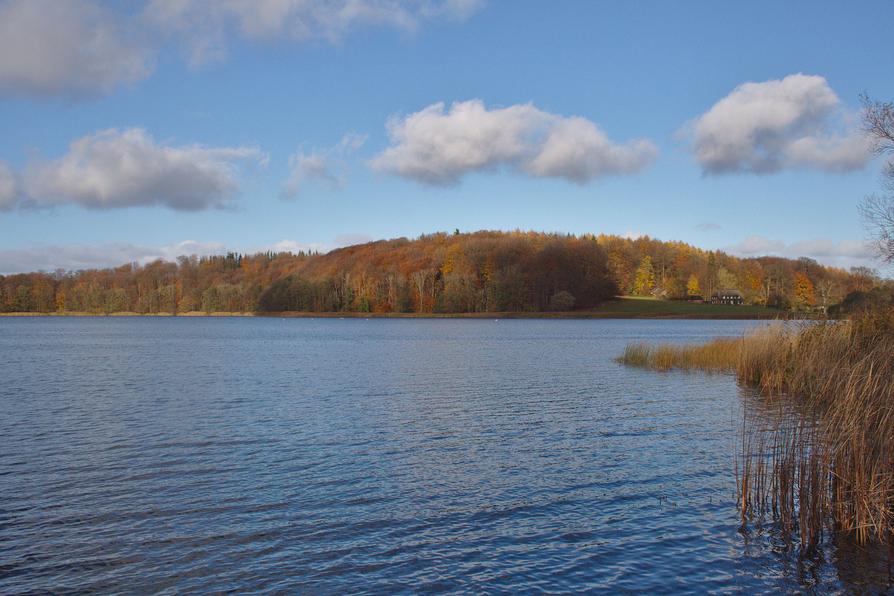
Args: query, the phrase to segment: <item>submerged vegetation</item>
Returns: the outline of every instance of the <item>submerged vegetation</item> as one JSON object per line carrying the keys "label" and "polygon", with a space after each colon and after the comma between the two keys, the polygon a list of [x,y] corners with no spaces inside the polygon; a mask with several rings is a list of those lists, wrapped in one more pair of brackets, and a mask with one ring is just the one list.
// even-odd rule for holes
{"label": "submerged vegetation", "polygon": [[753,331],[738,339],[718,339],[699,346],[664,346],[630,345],[618,361],[657,370],[688,369],[734,372],[742,384],[756,388],[759,402],[748,407],[737,474],[743,523],[771,514],[787,535],[798,535],[803,549],[814,549],[826,529],[852,533],[858,541],[890,539],[894,529],[894,311],[866,312],[846,321],[797,326],[777,323]]}

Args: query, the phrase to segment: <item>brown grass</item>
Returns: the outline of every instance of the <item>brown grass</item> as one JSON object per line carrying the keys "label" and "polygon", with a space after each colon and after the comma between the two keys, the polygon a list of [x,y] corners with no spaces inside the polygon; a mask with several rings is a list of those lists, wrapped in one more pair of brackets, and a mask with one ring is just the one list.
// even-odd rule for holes
{"label": "brown grass", "polygon": [[624,364],[666,371],[674,369],[687,370],[699,369],[711,372],[735,372],[743,339],[720,338],[702,345],[679,345],[667,344],[654,346],[644,343],[629,344],[618,361]]}
{"label": "brown grass", "polygon": [[742,449],[736,470],[743,523],[771,514],[788,536],[797,536],[803,549],[814,549],[825,530],[851,532],[859,543],[890,538],[894,529],[894,312],[862,315],[850,321],[821,323],[808,326],[774,325],[755,330],[738,339],[718,339],[701,346],[629,346],[619,361],[658,370],[697,369],[712,371],[734,370],[741,383],[756,388],[760,398],[754,403],[747,404],[742,436]]}

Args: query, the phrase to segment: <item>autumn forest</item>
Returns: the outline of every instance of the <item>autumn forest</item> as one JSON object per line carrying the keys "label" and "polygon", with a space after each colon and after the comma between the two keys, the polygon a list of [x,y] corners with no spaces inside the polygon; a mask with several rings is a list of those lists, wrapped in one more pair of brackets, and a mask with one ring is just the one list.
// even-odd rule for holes
{"label": "autumn forest", "polygon": [[410,240],[403,238],[351,246],[326,253],[268,253],[206,257],[182,256],[175,262],[158,261],[99,270],[40,272],[0,276],[0,312],[166,313],[207,312],[323,312],[446,313],[565,311],[589,309],[620,294],[676,300],[707,298],[716,290],[738,290],[746,303],[796,311],[818,311],[837,304],[851,293],[868,291],[880,282],[872,270],[865,268],[837,269],[806,258],[795,260],[776,257],[740,258],[716,251],[706,251],[681,242],[665,242],[646,237],[632,239],[615,236],[482,231],[473,233],[435,233]]}

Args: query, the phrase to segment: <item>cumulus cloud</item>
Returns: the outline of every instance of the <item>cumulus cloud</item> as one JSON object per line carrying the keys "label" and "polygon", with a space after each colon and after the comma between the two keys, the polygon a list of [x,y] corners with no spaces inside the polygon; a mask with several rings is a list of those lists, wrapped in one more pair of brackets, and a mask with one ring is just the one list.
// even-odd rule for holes
{"label": "cumulus cloud", "polygon": [[101,0],[0,0],[0,97],[62,96],[71,99],[98,97],[109,93],[118,87],[144,79],[152,73],[159,36],[169,34],[183,41],[192,66],[220,59],[226,54],[227,38],[234,35],[251,40],[282,40],[305,41],[315,39],[335,41],[360,28],[375,26],[413,31],[423,22],[435,19],[463,19],[475,12],[484,0],[148,0],[140,10]]}
{"label": "cumulus cloud", "polygon": [[770,173],[786,168],[803,167],[835,172],[846,172],[864,167],[871,158],[871,143],[865,135],[848,124],[840,99],[821,76],[794,74],[779,80],[743,83],[696,119],[692,126],[693,148],[697,160],[707,175],[739,172]]}
{"label": "cumulus cloud", "polygon": [[333,189],[341,187],[344,183],[347,176],[347,169],[346,158],[360,148],[366,142],[366,136],[349,133],[336,145],[321,151],[313,151],[309,153],[299,151],[290,156],[289,161],[290,175],[282,189],[281,195],[285,198],[295,198],[308,183],[316,180]]}
{"label": "cumulus cloud", "polygon": [[8,210],[13,208],[18,198],[17,180],[15,175],[10,167],[4,162],[0,161],[0,211]]}
{"label": "cumulus cloud", "polygon": [[781,256],[790,258],[809,257],[833,266],[847,266],[868,264],[876,257],[871,246],[866,242],[854,240],[833,241],[829,239],[812,239],[789,243],[757,235],[750,235],[739,243],[725,248],[728,252],[742,256]]}
{"label": "cumulus cloud", "polygon": [[133,128],[123,130],[109,129],[81,138],[71,143],[68,153],[56,160],[33,163],[26,168],[24,175],[25,205],[39,207],[71,203],[94,209],[104,209],[139,206],[162,205],[176,210],[191,211],[226,206],[239,189],[239,165],[244,163],[265,164],[267,157],[256,147],[207,147],[195,144],[177,147],[159,144],[144,129]]}
{"label": "cumulus cloud", "polygon": [[444,103],[436,103],[408,116],[391,118],[386,125],[392,145],[372,160],[371,164],[374,169],[433,185],[456,185],[465,174],[505,168],[537,177],[558,177],[582,184],[599,177],[632,173],[642,170],[653,162],[659,150],[651,141],[641,139],[622,144],[614,144],[593,122],[578,116],[566,117],[542,111],[530,104],[521,104],[503,108],[487,109],[481,100],[454,102],[448,111]]}
{"label": "cumulus cloud", "polygon": [[119,266],[130,263],[144,264],[160,259],[171,261],[182,255],[211,255],[225,252],[223,243],[187,241],[155,247],[126,243],[111,243],[99,245],[69,245],[43,246],[20,249],[0,250],[0,273],[5,274],[39,271],[52,271],[59,269],[74,271],[78,270]]}
{"label": "cumulus cloud", "polygon": [[91,97],[106,94],[121,84],[133,83],[148,76],[152,69],[153,53],[135,41],[137,37],[121,19],[92,0],[6,0],[0,2],[0,96],[50,96],[59,95],[71,98]]}
{"label": "cumulus cloud", "polygon": [[144,12],[146,20],[164,31],[181,36],[188,50],[191,64],[195,66],[222,58],[226,52],[226,39],[231,33],[252,40],[290,40],[298,42],[319,39],[335,42],[354,30],[371,26],[381,26],[413,31],[422,21],[439,18],[460,19],[468,17],[480,7],[482,0],[150,0]]}

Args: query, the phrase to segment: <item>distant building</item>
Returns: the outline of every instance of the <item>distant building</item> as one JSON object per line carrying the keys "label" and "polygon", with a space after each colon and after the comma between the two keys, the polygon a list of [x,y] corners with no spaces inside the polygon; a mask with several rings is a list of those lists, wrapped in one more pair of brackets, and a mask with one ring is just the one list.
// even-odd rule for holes
{"label": "distant building", "polygon": [[742,295],[738,290],[728,289],[716,291],[712,294],[711,300],[711,304],[726,305],[744,305],[744,299]]}

